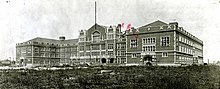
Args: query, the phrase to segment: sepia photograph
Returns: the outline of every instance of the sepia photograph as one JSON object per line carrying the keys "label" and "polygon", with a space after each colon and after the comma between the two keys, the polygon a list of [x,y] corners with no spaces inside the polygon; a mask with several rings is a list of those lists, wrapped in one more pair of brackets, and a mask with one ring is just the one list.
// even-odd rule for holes
{"label": "sepia photograph", "polygon": [[0,89],[220,89],[220,48],[218,47],[220,44],[220,0],[1,0],[0,5]]}

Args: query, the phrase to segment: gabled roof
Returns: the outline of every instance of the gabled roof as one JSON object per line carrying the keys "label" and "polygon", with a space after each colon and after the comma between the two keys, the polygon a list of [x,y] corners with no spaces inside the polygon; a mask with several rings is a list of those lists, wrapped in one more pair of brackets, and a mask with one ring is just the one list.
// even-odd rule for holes
{"label": "gabled roof", "polygon": [[139,27],[140,28],[151,26],[157,26],[168,25],[168,24],[159,20],[155,21],[146,25]]}
{"label": "gabled roof", "polygon": [[95,28],[95,25],[97,29],[98,28],[107,28],[107,26],[100,25],[96,23],[96,24],[95,23],[92,27],[88,28],[91,29]]}

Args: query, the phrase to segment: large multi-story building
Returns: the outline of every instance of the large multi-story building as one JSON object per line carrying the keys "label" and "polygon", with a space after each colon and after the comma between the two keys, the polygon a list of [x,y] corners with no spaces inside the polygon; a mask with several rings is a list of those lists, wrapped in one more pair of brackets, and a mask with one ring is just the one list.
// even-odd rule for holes
{"label": "large multi-story building", "polygon": [[113,26],[103,26],[96,24],[87,30],[81,30],[77,39],[64,40],[66,38],[61,36],[59,40],[43,38],[38,37],[33,39],[16,45],[16,59],[18,64],[25,65],[29,64],[34,65],[46,65],[73,64],[82,63],[105,64],[144,64],[149,61],[149,60],[142,60],[147,56],[151,62],[159,64],[191,64],[195,63],[197,64],[203,62],[203,42],[188,32],[183,29],[183,27],[179,27],[177,22],[170,23],[168,24],[161,21],[156,21],[138,28],[133,27],[129,30],[123,31],[121,29],[121,25]]}

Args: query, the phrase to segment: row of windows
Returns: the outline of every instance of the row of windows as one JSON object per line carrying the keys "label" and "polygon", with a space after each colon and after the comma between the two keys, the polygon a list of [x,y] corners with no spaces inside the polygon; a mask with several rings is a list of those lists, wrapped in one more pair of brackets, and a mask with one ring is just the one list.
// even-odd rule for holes
{"label": "row of windows", "polygon": [[126,63],[126,58],[117,58],[117,63]]}
{"label": "row of windows", "polygon": [[126,51],[117,51],[117,55],[120,56],[125,56],[126,55]]}
{"label": "row of windows", "polygon": [[125,49],[126,48],[126,44],[117,44],[117,49]]}
{"label": "row of windows", "polygon": [[193,59],[192,57],[182,56],[177,56],[180,58],[177,58],[176,62],[181,63],[186,63],[188,60],[188,62],[191,61],[192,63]]}
{"label": "row of windows", "polygon": [[[162,57],[168,57],[168,52],[162,52]],[[138,54],[136,53],[134,53],[130,56],[133,58],[137,58]],[[155,56],[151,57],[154,58],[155,58]]]}
{"label": "row of windows", "polygon": [[113,49],[114,47],[114,45],[112,44],[108,44],[108,49]]}
{"label": "row of windows", "polygon": [[189,45],[192,46],[193,46],[193,42],[189,40],[188,39],[181,36],[179,36],[179,41]]}
{"label": "row of windows", "polygon": [[150,38],[144,38],[142,39],[143,41],[142,40],[143,44],[152,44],[156,43],[156,38],[154,37],[148,37]]}
{"label": "row of windows", "polygon": [[[170,37],[168,36],[164,36],[162,37],[161,38],[161,43],[160,41],[161,45],[162,46],[170,46]],[[155,37],[152,37],[148,38],[144,38],[143,40],[143,44],[151,44],[156,43],[156,38]],[[138,44],[137,39],[133,40],[134,39],[130,40],[130,48],[137,48]]]}
{"label": "row of windows", "polygon": [[189,54],[193,54],[193,50],[183,46],[179,46],[179,51],[182,52]]}
{"label": "row of windows", "polygon": [[155,46],[143,46],[143,49],[141,49],[145,52],[146,51],[155,52],[156,48]]}

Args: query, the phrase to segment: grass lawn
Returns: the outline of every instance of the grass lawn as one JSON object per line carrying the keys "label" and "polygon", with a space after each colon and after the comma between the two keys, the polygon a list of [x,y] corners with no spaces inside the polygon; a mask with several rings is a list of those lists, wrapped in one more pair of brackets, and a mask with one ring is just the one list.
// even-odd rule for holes
{"label": "grass lawn", "polygon": [[[220,66],[209,65],[207,66],[198,66],[176,67],[152,66],[106,66],[94,67],[82,68],[78,69],[78,68],[63,70],[54,70],[56,71],[48,70],[26,70],[24,73],[19,70],[1,70],[0,75],[1,73],[0,80],[0,89],[58,89],[95,89],[99,88],[120,89],[149,89],[218,89],[220,86]],[[101,70],[112,70],[108,73],[102,73],[101,75]]]}

